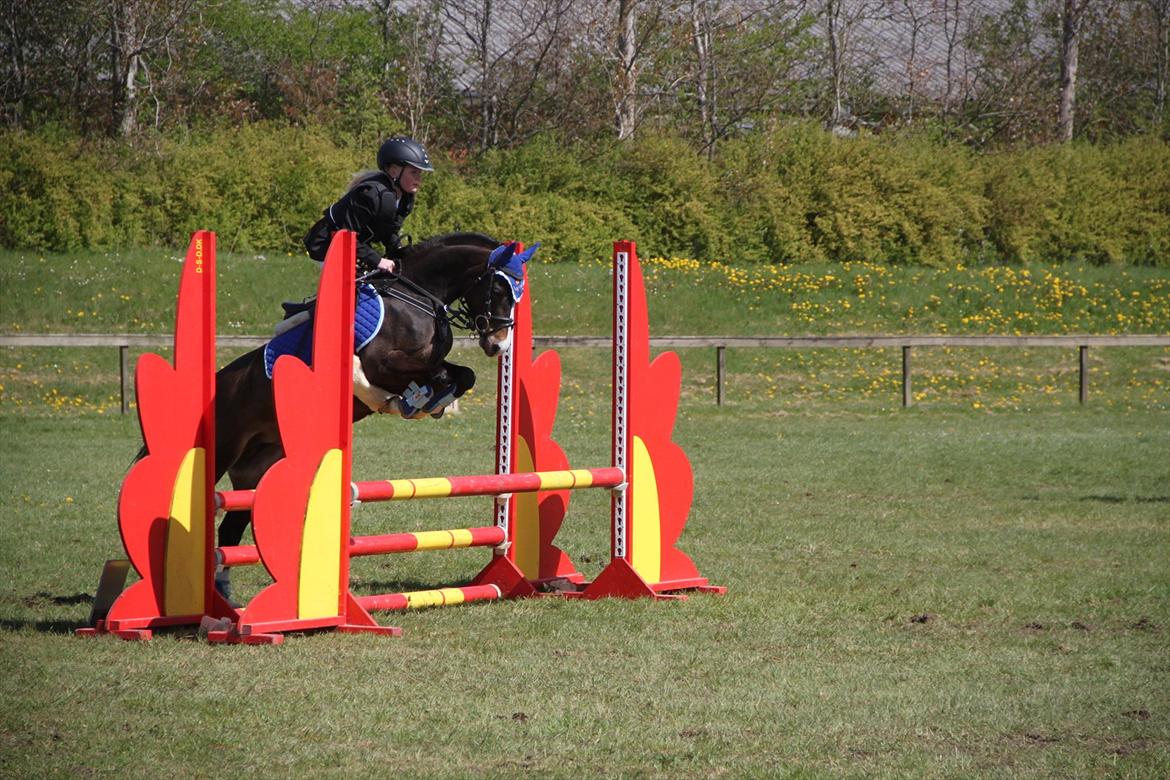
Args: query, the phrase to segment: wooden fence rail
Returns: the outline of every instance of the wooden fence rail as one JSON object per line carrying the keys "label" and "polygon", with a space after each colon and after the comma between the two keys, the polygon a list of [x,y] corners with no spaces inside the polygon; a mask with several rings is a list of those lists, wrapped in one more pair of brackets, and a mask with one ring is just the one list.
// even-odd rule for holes
{"label": "wooden fence rail", "polygon": [[[1076,335],[1026,336],[994,335],[976,336],[944,335],[904,336],[890,335],[756,337],[747,336],[731,337],[682,336],[650,338],[651,348],[714,348],[716,353],[716,403],[721,406],[724,401],[725,351],[734,348],[833,349],[899,348],[902,356],[902,406],[912,406],[912,350],[916,347],[964,347],[991,348],[1052,347],[1078,350],[1079,380],[1079,402],[1085,404],[1088,396],[1088,351],[1090,347],[1170,347],[1170,334],[1141,334],[1137,335]],[[0,334],[0,347],[93,347],[118,348],[122,414],[129,410],[129,348],[172,347],[173,337],[168,334],[155,335],[86,333],[82,334]],[[573,336],[534,336],[534,347],[541,348],[611,347],[612,341],[607,337]],[[217,335],[217,347],[252,349],[265,343],[268,336]],[[476,342],[471,337],[461,340],[471,347]]]}

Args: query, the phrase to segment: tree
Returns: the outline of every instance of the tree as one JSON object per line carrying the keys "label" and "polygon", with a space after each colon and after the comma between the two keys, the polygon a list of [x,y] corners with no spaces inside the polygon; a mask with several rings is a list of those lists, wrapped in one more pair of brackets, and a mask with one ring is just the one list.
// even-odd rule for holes
{"label": "tree", "polygon": [[871,19],[878,8],[878,0],[824,0],[822,15],[827,46],[830,102],[828,117],[828,126],[836,131],[852,125],[853,109],[849,104],[850,80],[851,71],[856,69],[855,34],[858,29]]}
{"label": "tree", "polygon": [[140,87],[152,92],[150,60],[171,45],[172,38],[180,24],[188,18],[195,0],[106,0],[104,9],[109,29],[108,37],[111,131],[124,136],[131,134],[138,128]]}
{"label": "tree", "polygon": [[1058,135],[1061,141],[1072,141],[1074,133],[1075,109],[1077,86],[1077,75],[1079,60],[1079,50],[1082,22],[1091,0],[1064,0],[1061,15],[1062,28],[1060,56],[1061,69],[1060,78],[1060,92],[1058,126]]}
{"label": "tree", "polygon": [[1156,124],[1163,125],[1166,120],[1168,65],[1170,61],[1170,0],[1144,0],[1153,22],[1151,26],[1154,32],[1155,70],[1155,93],[1154,120]]}
{"label": "tree", "polygon": [[694,127],[701,151],[713,157],[717,142],[738,130],[747,130],[783,106],[793,107],[791,97],[800,93],[801,73],[797,66],[811,50],[812,42],[806,33],[812,19],[804,13],[804,4],[789,2],[723,2],[719,0],[689,0],[684,8],[692,56],[683,83],[691,86],[684,93],[684,105],[693,106],[694,116],[689,124]]}
{"label": "tree", "polygon": [[1167,30],[1170,26],[1170,0],[1096,0],[1085,9],[1081,23],[1076,101],[1076,135],[1093,140],[1123,136],[1139,132],[1166,132],[1165,113]]}
{"label": "tree", "polygon": [[616,51],[617,64],[615,82],[616,123],[618,140],[625,140],[633,137],[636,129],[638,109],[637,100],[637,80],[638,50],[636,38],[637,21],[636,0],[618,0]]}
{"label": "tree", "polygon": [[1047,36],[1041,19],[1034,13],[1027,0],[1013,0],[1001,11],[975,18],[964,42],[973,59],[970,71],[970,95],[959,118],[968,128],[969,140],[978,145],[994,142],[1042,141],[1052,139],[1051,95],[1055,94],[1059,69],[1051,39]]}
{"label": "tree", "polygon": [[442,60],[440,42],[443,36],[442,2],[431,0],[399,18],[403,24],[401,65],[403,80],[394,104],[410,135],[424,142],[428,142],[434,126],[439,123],[438,110],[449,91],[450,75]]}
{"label": "tree", "polygon": [[543,129],[557,125],[560,118],[575,114],[574,104],[584,84],[577,76],[579,47],[574,44],[581,13],[570,0],[449,0],[443,8],[445,24],[452,34],[452,53],[456,64],[454,78],[474,116],[474,134],[479,150],[516,144]]}
{"label": "tree", "polygon": [[103,96],[99,94],[101,74],[100,58],[104,28],[100,22],[100,9],[97,0],[7,0],[0,29],[3,58],[0,85],[2,91],[4,122],[11,126],[29,127],[46,122],[62,122],[85,131],[94,126],[106,127]]}

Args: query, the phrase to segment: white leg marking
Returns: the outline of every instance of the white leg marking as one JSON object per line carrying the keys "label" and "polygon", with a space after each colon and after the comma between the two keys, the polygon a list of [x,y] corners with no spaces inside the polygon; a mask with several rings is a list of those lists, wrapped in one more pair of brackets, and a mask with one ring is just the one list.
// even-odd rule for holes
{"label": "white leg marking", "polygon": [[386,407],[395,396],[391,393],[382,388],[372,385],[368,379],[361,365],[360,357],[354,354],[353,367],[353,391],[355,396],[372,411],[378,412],[387,411]]}

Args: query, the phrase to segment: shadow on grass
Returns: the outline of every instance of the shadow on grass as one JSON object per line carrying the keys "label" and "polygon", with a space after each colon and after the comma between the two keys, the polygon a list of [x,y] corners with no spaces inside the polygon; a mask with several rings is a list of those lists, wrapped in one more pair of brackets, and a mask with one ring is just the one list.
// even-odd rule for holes
{"label": "shadow on grass", "polygon": [[1127,497],[1103,495],[1084,496],[1079,500],[1087,502],[1094,502],[1110,504],[1123,504],[1131,501],[1138,504],[1161,503],[1170,503],[1170,496],[1160,496],[1146,497],[1142,496],[1134,497]]}
{"label": "shadow on grass", "polygon": [[20,631],[30,629],[39,633],[52,634],[72,635],[76,629],[85,627],[89,624],[83,619],[70,621],[62,620],[28,620],[0,618],[0,631]]}
{"label": "shadow on grass", "polygon": [[81,604],[92,604],[94,598],[91,594],[85,593],[81,593],[65,596],[59,596],[43,591],[39,591],[31,596],[25,597],[22,601],[27,606],[35,606],[41,603],[49,603],[60,606],[71,606]]}
{"label": "shadow on grass", "polygon": [[[71,634],[75,629],[88,626],[87,616],[83,615],[74,620],[0,618],[0,630],[9,630],[16,631],[28,629],[47,634]],[[42,610],[48,607],[91,605],[93,601],[93,595],[85,593],[78,593],[67,595],[58,595],[45,591],[39,591],[28,596],[18,597],[20,605],[30,610]]]}

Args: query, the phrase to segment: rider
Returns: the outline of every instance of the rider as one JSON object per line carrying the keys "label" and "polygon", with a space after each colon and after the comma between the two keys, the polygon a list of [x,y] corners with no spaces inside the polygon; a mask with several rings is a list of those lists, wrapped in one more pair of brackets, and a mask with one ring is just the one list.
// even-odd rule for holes
{"label": "rider", "polygon": [[[400,229],[413,209],[416,194],[421,186],[423,172],[434,171],[427,153],[421,144],[408,137],[398,136],[384,140],[377,153],[378,170],[360,174],[352,181],[348,190],[339,200],[326,209],[323,216],[310,230],[303,241],[309,254],[317,262],[323,262],[334,232],[343,229],[357,233],[357,262],[360,270],[372,271],[379,268],[393,273],[396,267],[395,258],[400,255]],[[374,240],[385,245],[385,255],[370,246]]]}
{"label": "rider", "polygon": [[[403,223],[412,211],[423,173],[434,171],[423,145],[408,137],[396,136],[383,141],[377,153],[377,170],[358,174],[340,199],[325,210],[323,217],[311,228],[303,242],[313,260],[323,263],[333,236],[340,229],[352,230],[357,236],[356,259],[359,273],[381,269],[393,273],[401,256],[400,233]],[[405,417],[442,416],[442,407],[451,401],[449,382],[434,382],[420,388],[415,383],[401,396],[372,385],[363,371],[359,358],[353,362],[355,396],[372,411],[398,413]],[[371,245],[375,241],[384,245],[385,255]]]}

